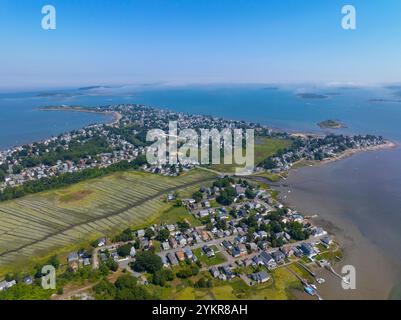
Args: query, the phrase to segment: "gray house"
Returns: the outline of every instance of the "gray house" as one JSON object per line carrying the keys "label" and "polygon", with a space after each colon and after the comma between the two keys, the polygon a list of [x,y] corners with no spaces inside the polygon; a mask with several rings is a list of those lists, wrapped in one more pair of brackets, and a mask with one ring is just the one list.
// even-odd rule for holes
{"label": "gray house", "polygon": [[263,251],[260,255],[259,257],[261,262],[262,262],[264,266],[270,270],[271,269],[273,269],[277,267],[277,264],[273,257],[268,253],[265,251]]}
{"label": "gray house", "polygon": [[251,279],[256,282],[258,283],[262,283],[267,282],[270,278],[269,274],[268,273],[264,271],[259,271],[261,272],[254,273],[251,275]]}
{"label": "gray house", "polygon": [[279,264],[284,263],[285,259],[285,254],[279,250],[273,253],[272,254],[273,257],[277,264]]}

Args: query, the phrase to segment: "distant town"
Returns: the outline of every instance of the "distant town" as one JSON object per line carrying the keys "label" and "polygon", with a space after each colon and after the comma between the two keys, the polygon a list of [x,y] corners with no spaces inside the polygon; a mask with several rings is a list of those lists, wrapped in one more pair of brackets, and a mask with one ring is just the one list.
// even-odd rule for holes
{"label": "distant town", "polygon": [[[356,150],[383,145],[387,142],[381,137],[370,135],[361,136],[329,135],[324,136],[310,135],[299,135],[273,130],[264,125],[242,121],[228,120],[209,116],[191,115],[139,105],[113,105],[95,108],[67,107],[47,107],[42,110],[51,110],[93,112],[108,113],[116,115],[116,121],[110,124],[98,124],[63,134],[46,140],[12,148],[7,150],[0,151],[0,200],[12,199],[28,193],[32,193],[56,186],[68,184],[70,180],[84,179],[83,171],[108,168],[122,162],[126,166],[133,165],[145,171],[172,176],[178,175],[184,170],[188,170],[199,165],[199,162],[187,163],[150,165],[146,162],[145,155],[150,143],[146,141],[146,134],[148,130],[156,128],[167,130],[169,121],[177,121],[180,130],[185,129],[215,128],[219,130],[226,128],[254,129],[258,136],[292,141],[291,146],[280,150],[275,154],[255,164],[254,172],[267,171],[273,173],[278,173],[289,170],[293,164],[302,160],[309,160],[320,161],[336,157],[348,150]],[[23,185],[27,187],[16,188]]]}

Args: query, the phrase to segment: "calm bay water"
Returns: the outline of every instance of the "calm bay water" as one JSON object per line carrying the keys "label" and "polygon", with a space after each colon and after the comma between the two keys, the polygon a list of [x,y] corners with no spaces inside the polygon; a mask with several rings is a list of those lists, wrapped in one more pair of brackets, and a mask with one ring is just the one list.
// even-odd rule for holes
{"label": "calm bay water", "polygon": [[[401,141],[401,103],[397,102],[400,98],[401,87],[363,89],[298,87],[277,88],[264,86],[211,86],[207,87],[193,87],[119,90],[118,94],[112,90],[79,93],[67,90],[68,94],[44,98],[34,97],[38,93],[28,94],[0,94],[0,149],[14,145],[41,139],[91,123],[105,121],[105,116],[92,114],[65,112],[42,112],[35,110],[38,106],[60,104],[92,106],[116,103],[141,103],[196,114],[205,114],[264,123],[274,127],[297,131],[322,132],[315,123],[328,119],[337,119],[343,121],[349,128],[337,132],[361,134],[371,133],[381,135],[397,142]],[[288,195],[288,201],[306,212],[317,213],[329,221],[331,217],[340,218],[351,224],[379,251],[387,256],[401,269],[401,148],[390,150],[357,154],[347,159],[319,167],[301,169],[292,173],[286,183],[291,191]],[[296,95],[301,92],[309,92],[328,95],[328,99],[303,99]],[[371,102],[370,99],[385,99],[381,102]]]}

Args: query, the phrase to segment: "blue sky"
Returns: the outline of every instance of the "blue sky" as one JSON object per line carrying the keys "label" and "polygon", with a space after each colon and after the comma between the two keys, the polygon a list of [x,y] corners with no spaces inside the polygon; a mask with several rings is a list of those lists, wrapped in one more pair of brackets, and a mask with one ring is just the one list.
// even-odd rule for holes
{"label": "blue sky", "polygon": [[[401,82],[401,0],[304,0],[116,0],[0,0],[0,88],[21,88],[75,86],[94,84],[160,83],[229,83],[233,82],[256,83],[336,82],[367,83]],[[346,4],[353,4],[357,11],[357,30],[351,31],[341,29],[341,7]],[[47,4],[55,5],[57,12],[57,30],[46,31],[41,28],[41,7]]]}

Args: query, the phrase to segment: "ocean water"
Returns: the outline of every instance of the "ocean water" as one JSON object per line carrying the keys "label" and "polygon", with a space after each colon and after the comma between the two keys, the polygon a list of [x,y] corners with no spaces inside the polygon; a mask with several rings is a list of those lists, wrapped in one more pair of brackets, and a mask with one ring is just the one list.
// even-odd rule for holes
{"label": "ocean water", "polygon": [[[56,92],[6,93],[0,94],[0,148],[39,138],[49,134],[61,133],[72,128],[78,128],[90,122],[97,122],[105,120],[103,115],[48,112],[44,113],[35,109],[42,106],[63,104],[70,105],[96,106],[117,103],[138,103],[196,114],[203,114],[259,122],[273,127],[296,131],[322,132],[316,123],[328,119],[335,119],[343,121],[349,127],[335,132],[350,133],[370,133],[401,141],[401,101],[401,91],[401,87],[379,88],[337,88],[299,87],[280,87],[256,85],[223,86],[152,87],[109,88],[88,90],[61,90]],[[311,93],[327,95],[327,99],[307,99],[299,97],[298,93]],[[377,103],[370,102],[369,99],[387,99],[387,102]]]}

